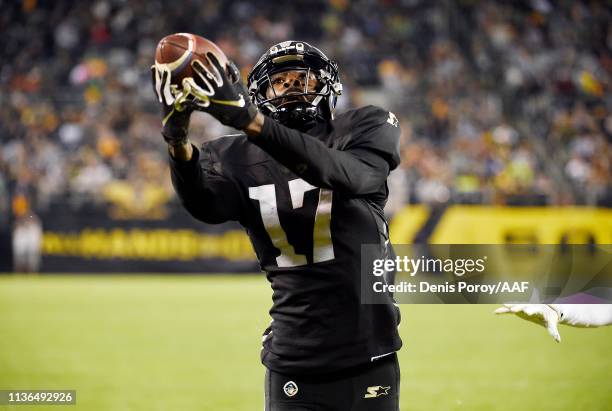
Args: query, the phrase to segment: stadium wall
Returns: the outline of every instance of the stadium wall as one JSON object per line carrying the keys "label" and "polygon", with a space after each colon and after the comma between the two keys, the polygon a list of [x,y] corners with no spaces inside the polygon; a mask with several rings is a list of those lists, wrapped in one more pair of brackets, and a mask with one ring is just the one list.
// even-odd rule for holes
{"label": "stadium wall", "polygon": [[[612,210],[605,208],[577,207],[523,207],[467,206],[456,205],[447,207],[425,241],[432,244],[513,244],[522,243],[545,244],[612,244]],[[394,244],[412,244],[416,236],[432,215],[431,209],[423,205],[412,205],[403,209],[392,218],[390,228],[391,239]]]}
{"label": "stadium wall", "polygon": [[[176,209],[153,218],[142,216],[120,218],[103,207],[86,207],[70,212],[61,207],[55,207],[40,215],[43,225],[42,272],[136,272],[185,273],[253,272],[259,270],[251,244],[240,225],[236,223],[209,225],[197,222],[182,209]],[[448,206],[440,213],[424,205],[411,205],[396,213],[390,221],[391,241],[395,244],[410,244],[418,241],[434,244],[612,244],[612,210],[586,207],[532,207]],[[2,243],[0,259],[1,272],[11,271],[10,236],[6,231]]]}
{"label": "stadium wall", "polygon": [[210,225],[197,222],[181,208],[153,216],[142,215],[118,218],[116,214],[103,207],[89,207],[70,213],[55,209],[43,214],[42,272],[187,272],[191,273],[208,272],[251,272],[259,270],[251,244],[238,223]]}

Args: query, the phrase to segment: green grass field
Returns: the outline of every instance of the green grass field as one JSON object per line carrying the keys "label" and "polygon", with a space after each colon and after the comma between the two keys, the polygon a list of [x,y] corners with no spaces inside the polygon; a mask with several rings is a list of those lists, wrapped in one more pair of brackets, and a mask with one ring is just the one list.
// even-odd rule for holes
{"label": "green grass field", "polygon": [[[60,407],[24,406],[0,408],[20,410],[78,410],[261,410],[263,406],[263,367],[259,361],[261,333],[270,321],[267,311],[271,302],[271,292],[264,276],[1,276],[0,281],[0,389],[77,389],[77,405]],[[564,342],[556,344],[543,328],[510,316],[497,317],[492,314],[494,306],[404,305],[401,330],[404,346],[400,353],[402,372],[401,402],[403,410],[612,410],[612,327],[592,329],[559,328]]]}

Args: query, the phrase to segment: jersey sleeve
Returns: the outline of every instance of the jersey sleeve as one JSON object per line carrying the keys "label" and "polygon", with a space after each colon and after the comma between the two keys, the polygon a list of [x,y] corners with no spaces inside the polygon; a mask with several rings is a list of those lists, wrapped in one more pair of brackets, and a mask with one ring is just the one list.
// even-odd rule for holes
{"label": "jersey sleeve", "polygon": [[385,181],[390,171],[399,165],[399,138],[400,130],[395,117],[391,113],[376,107],[370,106],[356,111],[350,119],[353,135],[339,147],[332,149],[316,138],[305,133],[286,127],[267,117],[264,122],[263,129],[259,136],[250,137],[250,141],[257,145],[286,167],[311,184],[320,187],[356,195],[366,194],[376,192]]}
{"label": "jersey sleeve", "polygon": [[560,323],[578,327],[597,327],[612,324],[612,305],[608,304],[550,304],[560,313]]}
{"label": "jersey sleeve", "polygon": [[200,152],[194,145],[192,158],[185,162],[174,160],[170,155],[170,163],[172,184],[184,207],[193,217],[204,222],[214,224],[222,223],[231,220],[240,220],[240,196],[238,188],[234,182],[222,174],[222,170],[213,150],[205,144]]}

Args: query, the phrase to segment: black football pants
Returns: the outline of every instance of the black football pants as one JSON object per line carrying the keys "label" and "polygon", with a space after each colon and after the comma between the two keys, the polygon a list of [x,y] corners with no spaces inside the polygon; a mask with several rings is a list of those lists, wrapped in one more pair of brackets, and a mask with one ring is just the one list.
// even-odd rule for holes
{"label": "black football pants", "polygon": [[266,370],[265,385],[265,411],[399,411],[399,399],[400,377],[399,366],[396,353],[374,361],[366,366],[333,376],[304,378],[296,376],[283,374],[270,370]]}

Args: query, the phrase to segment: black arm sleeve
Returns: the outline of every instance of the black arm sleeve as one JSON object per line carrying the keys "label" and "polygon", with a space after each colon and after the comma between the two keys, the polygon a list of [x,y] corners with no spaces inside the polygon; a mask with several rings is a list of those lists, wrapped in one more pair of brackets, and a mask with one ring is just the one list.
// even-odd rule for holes
{"label": "black arm sleeve", "polygon": [[284,126],[269,118],[265,118],[262,132],[259,136],[250,137],[250,141],[260,147],[282,164],[311,184],[320,187],[356,195],[367,194],[377,191],[385,181],[390,171],[399,165],[399,126],[388,121],[390,114],[386,111],[372,106],[357,111],[351,118],[352,137],[339,148],[328,148],[323,142],[312,136]]}
{"label": "black arm sleeve", "polygon": [[193,154],[191,160],[184,162],[175,160],[170,155],[170,164],[172,184],[184,207],[193,217],[204,222],[214,224],[221,223],[231,220],[240,220],[240,196],[239,191],[234,182],[222,175],[219,169],[219,163],[215,163],[213,154],[205,145],[202,149],[202,153],[193,145]]}

